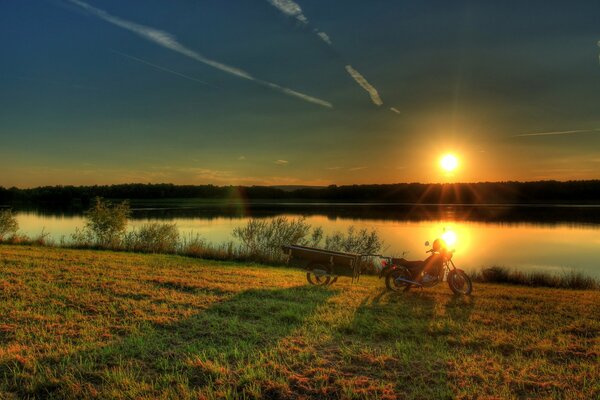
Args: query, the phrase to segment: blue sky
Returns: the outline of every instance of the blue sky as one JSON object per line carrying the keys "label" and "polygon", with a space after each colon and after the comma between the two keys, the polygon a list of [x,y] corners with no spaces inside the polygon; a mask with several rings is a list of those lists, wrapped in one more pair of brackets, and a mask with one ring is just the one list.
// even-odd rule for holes
{"label": "blue sky", "polygon": [[[0,85],[0,185],[86,184],[132,182],[155,182],[237,184],[305,184],[461,181],[600,178],[600,18],[600,2],[533,1],[523,2],[428,1],[178,0],[113,1],[99,0],[21,0],[0,2]],[[462,165],[453,176],[442,175],[435,162],[445,152],[457,153]],[[564,132],[524,137],[520,134]]]}

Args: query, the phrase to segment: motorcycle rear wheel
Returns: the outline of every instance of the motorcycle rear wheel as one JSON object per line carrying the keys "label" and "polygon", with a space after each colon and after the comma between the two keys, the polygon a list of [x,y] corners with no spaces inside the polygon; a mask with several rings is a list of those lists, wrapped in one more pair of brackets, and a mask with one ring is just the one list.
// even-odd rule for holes
{"label": "motorcycle rear wheel", "polygon": [[448,273],[447,280],[448,284],[453,293],[463,295],[470,295],[472,291],[472,284],[471,280],[465,272],[460,270],[453,270]]}
{"label": "motorcycle rear wheel", "polygon": [[386,286],[388,290],[396,292],[403,291],[405,292],[409,290],[412,285],[408,283],[395,281],[397,278],[401,278],[411,280],[410,274],[407,270],[403,269],[395,269],[387,274],[385,280]]}

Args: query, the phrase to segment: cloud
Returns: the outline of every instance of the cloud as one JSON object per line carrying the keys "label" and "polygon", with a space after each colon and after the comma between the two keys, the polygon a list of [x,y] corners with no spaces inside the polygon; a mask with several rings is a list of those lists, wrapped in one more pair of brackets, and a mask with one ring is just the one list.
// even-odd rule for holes
{"label": "cloud", "polygon": [[315,30],[315,31],[317,34],[321,39],[321,40],[330,45],[334,45],[333,44],[329,36],[324,32],[320,32],[322,31]]}
{"label": "cloud", "polygon": [[214,68],[238,77],[244,79],[249,80],[291,96],[299,98],[305,101],[325,107],[331,108],[332,104],[324,100],[310,96],[276,84],[256,78],[249,73],[241,69],[210,59],[187,47],[178,42],[175,36],[167,32],[126,20],[112,15],[103,10],[94,7],[80,0],[68,0],[73,4],[78,6],[92,15],[121,28],[128,30],[147,40],[178,53]]}
{"label": "cloud", "polygon": [[334,166],[332,167],[327,167],[326,170],[332,170],[332,171],[336,170],[340,170],[342,168],[338,166]]}
{"label": "cloud", "polygon": [[247,159],[246,158],[244,155],[242,155],[238,157],[238,160],[242,161]]}
{"label": "cloud", "polygon": [[[294,18],[304,25],[309,25],[308,19],[304,14],[299,4],[291,0],[266,0],[272,5],[286,15]],[[350,65],[346,65],[345,68],[349,75],[364,89],[368,92],[374,104],[378,106],[383,104],[378,92],[366,79],[366,78]],[[330,36],[326,33],[315,28],[313,32],[324,42],[330,46],[333,46]]]}
{"label": "cloud", "polygon": [[401,114],[401,112],[399,110],[394,107],[390,107],[390,111],[391,111],[397,114]]}
{"label": "cloud", "polygon": [[182,168],[178,170],[181,172],[187,172],[193,175],[194,178],[201,181],[222,182],[227,182],[234,179],[233,173],[230,171],[218,170],[206,168]]}
{"label": "cloud", "polygon": [[545,132],[527,133],[515,135],[512,137],[523,137],[542,136],[565,135],[583,133],[587,133],[600,132],[600,127],[595,129],[578,130],[556,131]]}
{"label": "cloud", "polygon": [[365,166],[356,166],[358,167],[353,167],[348,169],[348,171],[357,171],[367,169],[367,167]]}
{"label": "cloud", "polygon": [[383,102],[380,97],[378,92],[361,74],[350,65],[346,65],[345,68],[348,73],[361,87],[367,91],[371,98],[371,99],[375,105],[380,106],[384,103]]}
{"label": "cloud", "polygon": [[304,24],[308,24],[308,19],[305,17],[301,8],[298,4],[291,0],[267,0],[271,5],[278,9],[285,14],[296,19],[300,22]]}
{"label": "cloud", "polygon": [[122,56],[130,59],[150,66],[159,70],[161,70],[181,77],[190,80],[207,86],[214,87],[214,86],[206,82],[189,76],[167,68],[152,63],[137,57],[136,57],[111,49],[111,51]]}
{"label": "cloud", "polygon": [[289,161],[280,159],[273,162],[277,165],[284,166],[289,164]]}

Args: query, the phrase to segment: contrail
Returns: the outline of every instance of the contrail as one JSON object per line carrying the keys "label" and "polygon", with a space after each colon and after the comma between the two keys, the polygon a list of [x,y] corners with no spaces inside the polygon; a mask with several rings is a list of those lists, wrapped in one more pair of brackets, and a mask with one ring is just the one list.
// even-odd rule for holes
{"label": "contrail", "polygon": [[[294,18],[303,25],[308,26],[309,24],[309,20],[304,14],[300,5],[292,0],[267,0],[271,5],[286,15]],[[366,79],[366,78],[350,65],[346,65],[345,68],[347,72],[354,80],[354,81],[366,91],[375,105],[380,106],[383,104],[378,92]],[[315,28],[313,32],[324,42],[328,45],[333,47],[333,44],[328,34]]]}
{"label": "contrail", "polygon": [[361,74],[350,65],[346,65],[345,68],[348,73],[364,90],[368,92],[374,104],[380,107],[383,103],[380,97],[378,92]]}
{"label": "contrail", "polygon": [[186,47],[177,41],[176,37],[167,32],[133,22],[114,16],[103,10],[94,7],[80,0],[67,0],[93,15],[116,26],[130,31],[145,39],[207,65],[243,79],[249,80],[259,84],[276,90],[288,95],[296,97],[311,103],[330,108],[333,107],[331,103],[279,85],[274,83],[256,78],[249,73],[243,70],[205,57],[199,53]]}
{"label": "contrail", "polygon": [[305,24],[308,24],[308,19],[305,17],[301,8],[298,4],[291,0],[267,0],[269,3],[287,15],[295,18],[299,21]]}
{"label": "contrail", "polygon": [[167,68],[155,64],[137,57],[133,56],[111,49],[109,50],[113,52],[122,56],[130,59],[147,65],[152,67],[181,77],[201,84],[212,87],[216,87],[206,82],[195,78]]}
{"label": "contrail", "polygon": [[595,128],[597,129],[576,130],[558,131],[542,132],[532,133],[528,133],[515,135],[512,137],[523,137],[540,136],[563,135],[582,133],[600,132],[600,128]]}

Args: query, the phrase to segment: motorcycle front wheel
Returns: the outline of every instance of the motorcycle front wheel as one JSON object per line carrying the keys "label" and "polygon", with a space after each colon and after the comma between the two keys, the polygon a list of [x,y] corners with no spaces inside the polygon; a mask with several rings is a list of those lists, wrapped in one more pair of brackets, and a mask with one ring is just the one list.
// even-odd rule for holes
{"label": "motorcycle front wheel", "polygon": [[467,295],[471,294],[472,290],[472,284],[471,280],[468,276],[464,271],[457,270],[453,270],[449,272],[447,279],[448,284],[453,293],[463,295]]}
{"label": "motorcycle front wheel", "polygon": [[402,291],[406,292],[411,288],[411,284],[397,280],[397,278],[412,280],[412,279],[408,271],[404,269],[395,269],[388,273],[385,280],[386,286],[388,290],[397,292]]}

